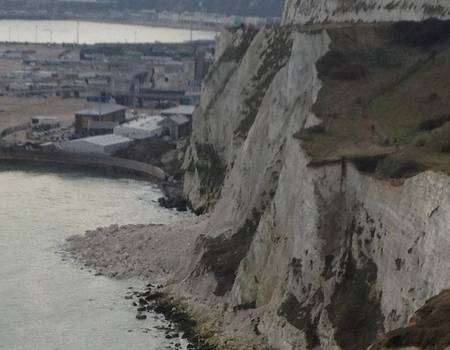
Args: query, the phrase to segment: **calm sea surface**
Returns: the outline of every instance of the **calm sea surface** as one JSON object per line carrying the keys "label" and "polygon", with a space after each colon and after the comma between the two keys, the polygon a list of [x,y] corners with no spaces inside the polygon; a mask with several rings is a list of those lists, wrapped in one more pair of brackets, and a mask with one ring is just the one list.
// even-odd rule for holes
{"label": "calm sea surface", "polygon": [[146,321],[135,320],[136,310],[124,297],[130,287],[137,289],[142,288],[144,283],[139,281],[118,281],[99,276],[81,269],[71,262],[64,262],[57,252],[66,237],[100,226],[133,223],[169,223],[179,219],[178,214],[158,207],[155,202],[162,195],[155,187],[147,183],[133,180],[109,178],[79,173],[18,168],[0,165],[0,350],[112,350],[116,349],[157,350],[170,348],[163,332],[154,328],[164,324],[159,315],[150,315]]}
{"label": "calm sea surface", "polygon": [[[191,31],[186,29],[180,29],[134,25],[101,23],[83,21],[79,22],[79,29],[76,21],[50,21],[38,20],[34,21],[24,20],[0,20],[0,41],[7,42],[54,43],[74,43],[78,42],[84,44],[107,43],[152,43],[156,42],[173,43],[185,42],[191,39]],[[213,32],[193,30],[192,33],[192,39],[197,40],[214,39],[216,34]]]}

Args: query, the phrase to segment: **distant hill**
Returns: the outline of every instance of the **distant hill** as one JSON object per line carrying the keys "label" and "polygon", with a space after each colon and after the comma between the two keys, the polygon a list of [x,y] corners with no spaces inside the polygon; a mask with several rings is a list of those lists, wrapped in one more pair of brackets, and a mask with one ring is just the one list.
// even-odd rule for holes
{"label": "distant hill", "polygon": [[209,12],[238,15],[253,16],[261,16],[274,17],[281,16],[284,3],[284,0],[197,0],[114,0],[119,4],[123,4],[124,8],[145,9],[165,10],[186,11],[199,11],[203,10]]}
{"label": "distant hill", "polygon": [[11,13],[15,13],[15,17],[33,17],[39,12],[50,9],[54,12],[71,11],[78,13],[85,11],[93,13],[97,11],[104,12],[108,10],[142,10],[175,11],[179,12],[186,11],[202,11],[230,15],[254,16],[263,17],[281,17],[285,0],[94,0],[0,0],[0,9],[5,12],[1,17],[8,17]]}

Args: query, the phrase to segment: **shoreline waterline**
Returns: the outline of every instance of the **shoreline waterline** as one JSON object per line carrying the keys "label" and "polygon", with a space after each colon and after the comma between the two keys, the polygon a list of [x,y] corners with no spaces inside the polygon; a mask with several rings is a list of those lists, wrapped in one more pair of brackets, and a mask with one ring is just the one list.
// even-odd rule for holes
{"label": "shoreline waterline", "polygon": [[47,152],[43,151],[30,151],[21,149],[5,148],[0,148],[0,163],[23,164],[47,165],[70,169],[87,169],[101,171],[107,174],[120,174],[127,177],[146,180],[150,180],[157,184],[167,180],[167,175],[161,168],[145,163],[103,155],[95,154],[78,154],[60,151]]}
{"label": "shoreline waterline", "polygon": [[37,21],[60,21],[87,22],[105,24],[114,24],[129,25],[147,27],[167,28],[178,29],[184,29],[188,30],[192,29],[197,31],[212,32],[220,33],[224,28],[222,25],[193,24],[181,22],[175,23],[176,22],[167,23],[169,22],[149,21],[146,22],[132,19],[126,20],[109,19],[89,18],[76,18],[78,17],[56,18],[46,17],[38,18],[2,17],[0,21],[30,21],[28,22]]}
{"label": "shoreline waterline", "polygon": [[[0,19],[0,42],[8,43],[23,44],[78,44],[82,45],[103,44],[123,44],[182,43],[186,43],[192,40],[196,41],[201,40],[214,40],[218,32],[214,30],[203,30],[161,25],[149,25],[142,23],[131,23],[115,21],[74,20],[60,19],[50,20],[32,19],[28,20],[22,19]],[[114,37],[113,41],[110,40]]]}
{"label": "shoreline waterline", "polygon": [[47,172],[42,169],[35,171],[31,168],[20,170],[13,166],[0,165],[0,202],[0,273],[3,277],[0,286],[0,307],[4,316],[0,322],[0,349],[28,349],[44,350],[62,348],[69,350],[76,349],[121,349],[127,344],[136,349],[159,349],[163,346],[169,346],[165,332],[154,327],[166,327],[162,316],[153,313],[145,320],[136,320],[136,311],[129,300],[124,298],[130,286],[137,290],[144,288],[144,282],[132,280],[116,280],[94,274],[89,268],[82,268],[71,261],[62,261],[58,251],[62,242],[69,236],[82,233],[91,228],[114,223],[120,224],[133,223],[170,223],[180,220],[179,214],[158,207],[156,201],[160,194],[156,187],[145,182],[127,179],[119,179],[88,175],[81,172]]}

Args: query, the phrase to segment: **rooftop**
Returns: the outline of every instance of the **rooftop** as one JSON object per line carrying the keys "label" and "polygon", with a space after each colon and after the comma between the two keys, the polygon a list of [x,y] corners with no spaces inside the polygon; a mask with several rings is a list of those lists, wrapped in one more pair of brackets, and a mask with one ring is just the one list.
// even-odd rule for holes
{"label": "rooftop", "polygon": [[82,141],[102,146],[114,145],[115,144],[133,141],[131,139],[119,135],[111,134],[106,134],[108,135],[103,135],[84,138],[76,140],[77,141]]}
{"label": "rooftop", "polygon": [[180,105],[180,106],[172,108],[167,109],[162,111],[161,114],[164,115],[172,114],[179,115],[192,115],[196,107],[197,106],[189,105]]}
{"label": "rooftop", "polygon": [[32,119],[41,120],[54,120],[56,121],[60,119],[59,117],[53,116],[33,116]]}
{"label": "rooftop", "polygon": [[186,116],[182,115],[175,115],[173,116],[167,117],[175,123],[179,125],[183,125],[184,124],[189,123],[189,119]]}
{"label": "rooftop", "polygon": [[83,115],[96,116],[108,114],[128,109],[127,108],[127,107],[121,105],[113,104],[103,104],[103,103],[95,106],[91,108],[82,110],[77,112],[76,114],[79,115]]}
{"label": "rooftop", "polygon": [[147,117],[138,119],[121,125],[121,127],[130,128],[137,128],[141,129],[152,130],[160,127],[160,123],[164,118],[160,116],[153,116],[151,117]]}

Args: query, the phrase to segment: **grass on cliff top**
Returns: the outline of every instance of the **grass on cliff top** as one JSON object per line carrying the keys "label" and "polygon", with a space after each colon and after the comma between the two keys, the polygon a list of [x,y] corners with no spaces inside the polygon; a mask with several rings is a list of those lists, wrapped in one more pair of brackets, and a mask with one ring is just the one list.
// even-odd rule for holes
{"label": "grass on cliff top", "polygon": [[415,347],[423,349],[444,349],[450,346],[450,291],[448,290],[443,292],[439,295],[429,300],[412,318],[408,327],[393,331],[382,337],[371,349],[376,350],[395,348],[399,349],[409,347]]}
{"label": "grass on cliff top", "polygon": [[[336,160],[346,158],[382,156],[376,159],[382,163],[385,156],[384,166],[374,165],[372,170],[382,177],[408,177],[427,169],[450,173],[450,22],[431,22],[415,24],[411,30],[410,24],[388,25],[378,25],[329,29],[332,40],[330,51],[318,62],[317,66],[323,85],[313,111],[323,122],[321,127],[300,131],[295,136],[300,139],[313,161]],[[398,171],[389,171],[393,166]],[[405,169],[404,175],[400,169]]]}

